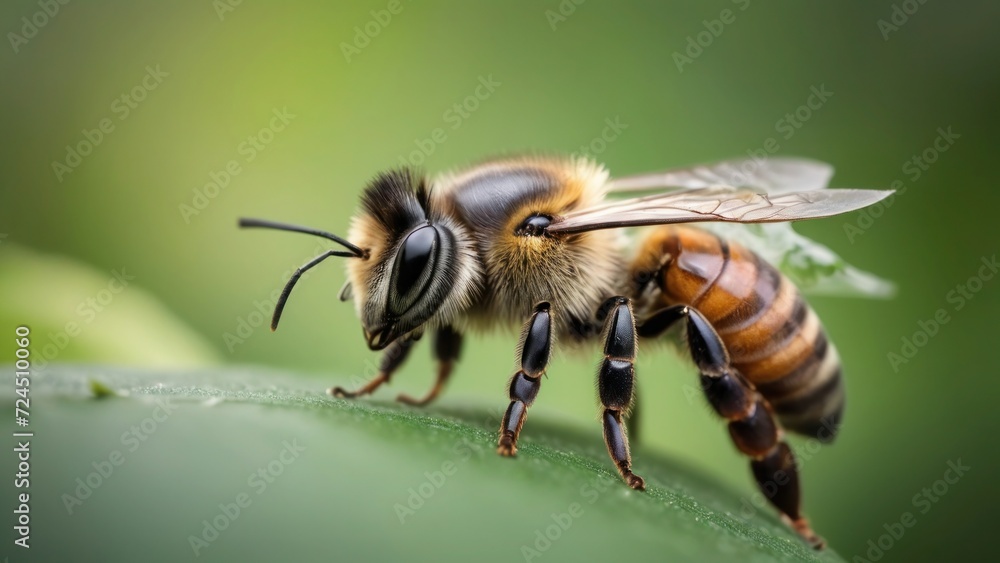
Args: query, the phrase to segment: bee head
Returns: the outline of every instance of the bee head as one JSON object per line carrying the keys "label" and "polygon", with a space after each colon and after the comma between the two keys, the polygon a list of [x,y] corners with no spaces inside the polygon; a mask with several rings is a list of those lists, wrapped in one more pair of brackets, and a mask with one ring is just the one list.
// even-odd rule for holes
{"label": "bee head", "polygon": [[362,197],[360,214],[354,220],[350,236],[370,252],[370,259],[362,261],[351,261],[348,265],[349,282],[368,347],[374,350],[383,349],[398,338],[420,329],[455,300],[455,291],[463,277],[459,242],[456,237],[463,229],[447,217],[436,213],[430,202],[430,194],[422,177],[406,168],[380,174],[369,184]]}
{"label": "bee head", "polygon": [[240,227],[260,227],[317,235],[334,241],[347,249],[327,251],[298,269],[289,280],[276,304],[270,327],[275,330],[286,302],[295,284],[304,272],[331,256],[354,258],[348,262],[348,284],[341,293],[341,301],[353,297],[368,347],[380,351],[400,337],[419,334],[423,326],[444,311],[445,317],[468,304],[476,286],[477,269],[475,254],[462,226],[449,217],[435,212],[430,205],[430,194],[422,177],[406,168],[379,174],[364,191],[360,213],[354,219],[349,237],[354,243],[331,233],[297,226],[255,219],[240,219]]}

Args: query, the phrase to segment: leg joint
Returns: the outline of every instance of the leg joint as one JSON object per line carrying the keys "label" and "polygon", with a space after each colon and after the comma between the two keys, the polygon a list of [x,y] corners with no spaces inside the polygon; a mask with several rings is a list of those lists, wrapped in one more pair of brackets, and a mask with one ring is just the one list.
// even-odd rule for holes
{"label": "leg joint", "polygon": [[758,400],[753,410],[748,417],[738,420],[734,420],[729,423],[729,430],[733,441],[744,454],[754,458],[760,458],[772,452],[780,438],[778,428],[770,411],[762,400]]}
{"label": "leg joint", "polygon": [[702,389],[709,403],[720,416],[728,420],[736,420],[746,418],[754,407],[754,399],[753,394],[745,383],[734,372],[724,372],[721,376],[700,375]]}
{"label": "leg joint", "polygon": [[528,375],[523,371],[519,371],[512,377],[509,388],[509,397],[512,401],[517,400],[523,402],[526,406],[530,406],[534,401],[540,388],[541,377],[532,377]]}

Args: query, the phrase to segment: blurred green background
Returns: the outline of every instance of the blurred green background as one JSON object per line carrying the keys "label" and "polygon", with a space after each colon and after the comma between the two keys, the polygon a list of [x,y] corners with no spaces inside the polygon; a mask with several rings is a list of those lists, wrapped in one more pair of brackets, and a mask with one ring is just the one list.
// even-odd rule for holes
{"label": "blurred green background", "polygon": [[[318,389],[366,375],[375,356],[365,348],[352,308],[335,300],[344,279],[342,264],[325,264],[299,285],[276,334],[263,327],[258,309],[293,269],[318,252],[317,242],[306,237],[236,230],[237,216],[261,216],[345,233],[359,193],[373,173],[411,159],[433,173],[511,151],[580,152],[583,146],[617,175],[745,155],[775,138],[780,154],[813,157],[836,166],[835,187],[886,187],[899,179],[907,189],[878,217],[852,215],[798,226],[857,266],[898,282],[898,296],[891,300],[811,298],[844,360],[850,403],[840,440],[804,464],[805,504],[815,525],[844,557],[859,556],[906,510],[917,514],[917,526],[884,555],[886,561],[978,560],[989,552],[998,490],[995,399],[1000,388],[995,355],[1000,281],[983,279],[959,309],[956,286],[980,275],[980,266],[1000,250],[995,214],[1000,198],[994,187],[1000,52],[996,3],[980,2],[704,2],[403,2],[384,26],[387,1],[366,1],[334,6],[319,2],[70,2],[31,34],[23,19],[44,11],[38,2],[17,0],[0,5],[2,90],[0,94],[0,283],[4,334],[20,323],[32,325],[37,346],[52,343],[52,362],[94,362],[163,368],[221,363],[262,364],[303,372]],[[646,443],[744,492],[753,491],[744,460],[734,452],[723,427],[690,391],[696,378],[689,364],[661,351],[640,356]],[[515,338],[504,334],[468,339],[461,366],[446,395],[447,404],[503,404]],[[593,358],[557,358],[534,411],[571,421],[599,435],[593,386]],[[973,469],[923,515],[911,500],[958,459]],[[403,389],[418,394],[431,383],[432,364],[426,349],[415,355],[383,399]],[[949,318],[905,364],[890,361],[940,308]],[[490,78],[495,86],[466,113],[453,110]],[[597,144],[608,119],[626,125],[613,141]],[[101,139],[78,163],[66,150],[89,139]],[[122,271],[133,278],[119,295],[109,283]],[[815,87],[833,94],[803,111]],[[14,358],[11,337],[0,342],[1,361]],[[933,148],[940,129],[958,134],[952,141]],[[228,174],[228,184],[216,192],[205,185]],[[79,325],[79,336],[61,336],[69,322]],[[920,168],[912,159],[921,155],[934,162]],[[798,111],[797,128],[785,117]]]}

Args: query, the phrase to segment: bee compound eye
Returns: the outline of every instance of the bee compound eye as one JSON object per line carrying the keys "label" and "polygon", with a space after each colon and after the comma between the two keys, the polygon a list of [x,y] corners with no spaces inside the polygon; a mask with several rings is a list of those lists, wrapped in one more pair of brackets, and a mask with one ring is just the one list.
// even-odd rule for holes
{"label": "bee compound eye", "polygon": [[519,236],[543,236],[552,222],[552,217],[541,214],[533,214],[524,220],[515,231],[515,234]]}
{"label": "bee compound eye", "polygon": [[410,232],[401,245],[395,261],[392,284],[393,295],[389,301],[390,312],[395,315],[401,315],[419,298],[431,279],[438,252],[439,236],[434,226],[427,225]]}

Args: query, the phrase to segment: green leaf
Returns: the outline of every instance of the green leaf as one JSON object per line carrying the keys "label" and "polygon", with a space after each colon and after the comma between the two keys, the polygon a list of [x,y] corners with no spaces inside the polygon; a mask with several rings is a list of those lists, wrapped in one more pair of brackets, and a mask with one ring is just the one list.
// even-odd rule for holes
{"label": "green leaf", "polygon": [[[584,431],[532,414],[525,425],[517,459],[500,458],[494,451],[502,404],[479,407],[448,400],[428,411],[379,402],[334,400],[299,377],[247,369],[189,373],[151,373],[119,368],[52,367],[32,382],[32,556],[42,560],[183,561],[197,557],[205,561],[243,560],[612,561],[842,561],[833,551],[813,552],[766,507],[747,514],[741,496],[678,461],[638,447],[635,468],[648,482],[645,494],[624,486],[607,457],[600,432]],[[94,400],[95,384],[114,393]]]}
{"label": "green leaf", "polygon": [[850,265],[828,247],[798,233],[790,223],[737,224],[725,223],[708,223],[704,227],[724,237],[738,241],[777,267],[807,294],[846,297],[863,297],[881,299],[893,298],[897,290],[894,283]]}

